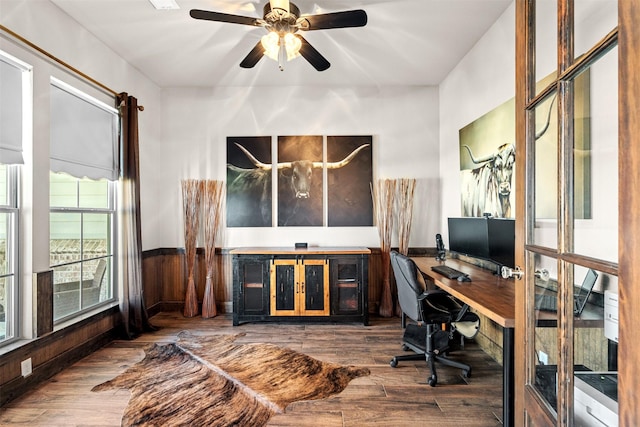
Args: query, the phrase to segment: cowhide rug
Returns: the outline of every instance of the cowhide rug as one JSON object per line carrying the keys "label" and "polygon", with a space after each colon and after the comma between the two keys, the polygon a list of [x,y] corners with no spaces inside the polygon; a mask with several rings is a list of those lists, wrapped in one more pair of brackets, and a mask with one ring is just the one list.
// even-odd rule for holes
{"label": "cowhide rug", "polygon": [[274,414],[283,412],[287,405],[295,401],[320,399],[342,391],[352,379],[370,374],[369,369],[350,366],[343,366],[319,361],[306,355],[270,344],[234,344],[236,338],[245,334],[201,337],[182,332],[177,342],[165,345],[153,345],[145,350],[145,358],[114,379],[93,387],[92,392],[118,388],[129,389],[132,395],[122,419],[122,425],[151,426],[264,426]]}

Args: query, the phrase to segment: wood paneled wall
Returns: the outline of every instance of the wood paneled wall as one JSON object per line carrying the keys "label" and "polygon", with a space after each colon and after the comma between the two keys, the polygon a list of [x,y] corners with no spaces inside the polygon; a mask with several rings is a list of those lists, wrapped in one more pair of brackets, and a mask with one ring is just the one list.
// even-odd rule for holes
{"label": "wood paneled wall", "polygon": [[54,279],[53,270],[46,270],[48,271],[40,272],[35,274],[36,292],[36,314],[35,318],[36,322],[36,336],[40,337],[52,331],[53,331],[53,297]]}
{"label": "wood paneled wall", "polygon": [[[89,354],[113,340],[120,317],[118,307],[113,308],[65,328],[61,331],[49,333],[0,356],[0,407],[29,390],[37,384],[47,379]],[[32,375],[22,377],[21,362],[30,358],[32,365]]]}
{"label": "wood paneled wall", "polygon": [[[184,248],[163,248],[143,252],[143,278],[145,302],[151,314],[171,308],[181,310],[184,303],[187,277]],[[216,303],[220,312],[231,312],[233,298],[232,257],[229,253],[229,249],[218,249],[216,260],[215,279]],[[369,263],[369,310],[372,314],[377,312],[381,293],[382,279],[381,257],[379,248],[372,248]],[[198,248],[196,258],[194,279],[196,284],[199,301],[202,301],[205,286],[206,272],[203,248]],[[411,255],[430,253],[435,254],[435,250],[423,249],[412,250]]]}

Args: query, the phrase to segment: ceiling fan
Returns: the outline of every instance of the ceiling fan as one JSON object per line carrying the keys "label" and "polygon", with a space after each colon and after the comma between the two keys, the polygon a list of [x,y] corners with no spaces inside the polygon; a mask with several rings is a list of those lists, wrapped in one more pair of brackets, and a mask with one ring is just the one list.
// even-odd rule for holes
{"label": "ceiling fan", "polygon": [[288,0],[270,0],[264,7],[263,19],[224,13],[194,9],[190,10],[190,16],[195,19],[214,21],[262,27],[268,31],[243,60],[239,65],[244,68],[253,68],[264,55],[278,61],[280,70],[284,70],[284,62],[302,55],[317,71],[324,71],[330,67],[330,63],[297,32],[350,27],[361,27],[367,24],[367,13],[363,10],[354,10],[306,16],[301,16],[299,8]]}

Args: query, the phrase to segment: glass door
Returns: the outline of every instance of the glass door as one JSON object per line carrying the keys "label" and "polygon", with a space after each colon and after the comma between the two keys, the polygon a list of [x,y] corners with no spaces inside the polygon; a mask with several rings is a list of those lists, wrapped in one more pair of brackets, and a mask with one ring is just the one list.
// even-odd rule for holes
{"label": "glass door", "polygon": [[524,268],[524,279],[518,282],[517,333],[525,344],[524,357],[516,369],[523,374],[516,379],[523,400],[516,407],[516,413],[524,414],[525,425],[617,425],[617,338],[604,333],[604,309],[605,293],[618,293],[618,106],[617,1],[524,0],[517,3],[517,55],[518,59],[516,109],[518,151],[517,162],[519,193],[517,217],[517,253],[524,256],[517,260]]}

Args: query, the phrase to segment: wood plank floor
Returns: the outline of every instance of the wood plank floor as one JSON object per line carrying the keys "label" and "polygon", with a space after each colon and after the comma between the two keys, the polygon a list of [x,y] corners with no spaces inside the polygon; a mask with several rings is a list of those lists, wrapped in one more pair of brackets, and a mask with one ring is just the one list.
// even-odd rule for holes
{"label": "wood plank floor", "polygon": [[151,343],[174,342],[179,332],[184,330],[203,335],[245,333],[237,342],[267,342],[293,349],[327,362],[367,366],[372,375],[353,380],[343,392],[323,400],[295,402],[287,407],[285,412],[272,418],[268,426],[321,426],[325,427],[368,426],[500,426],[502,410],[502,367],[472,342],[467,343],[464,350],[453,355],[472,365],[472,377],[463,381],[459,370],[439,365],[437,386],[433,388],[426,384],[428,369],[423,361],[400,362],[397,368],[391,368],[388,363],[394,355],[403,354],[400,345],[402,333],[399,319],[372,318],[368,327],[358,324],[244,324],[233,328],[230,316],[222,315],[212,319],[185,318],[179,313],[160,313],[152,318],[152,323],[161,329],[132,341],[116,341],[85,358],[25,395],[0,409],[0,425],[59,426],[119,426],[129,398],[128,390],[95,393],[90,391],[92,387],[114,377],[143,358],[143,348]]}

